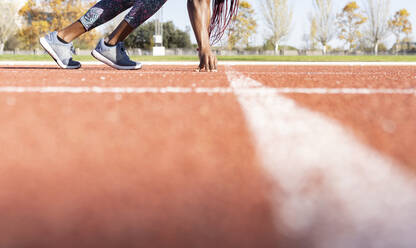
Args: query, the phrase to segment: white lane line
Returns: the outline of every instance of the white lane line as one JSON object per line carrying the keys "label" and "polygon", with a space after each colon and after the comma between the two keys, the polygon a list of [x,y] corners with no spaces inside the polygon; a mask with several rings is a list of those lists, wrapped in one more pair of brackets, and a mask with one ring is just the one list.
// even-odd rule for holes
{"label": "white lane line", "polygon": [[[360,76],[407,76],[416,75],[416,73],[404,72],[403,72],[399,70],[395,72],[376,71],[378,72],[357,72],[353,71],[345,72],[342,71],[338,72],[310,72],[300,71],[292,72],[280,71],[276,71],[264,72],[266,71],[258,72],[245,72],[246,74],[251,75],[286,75],[302,76],[309,75],[330,75],[349,76],[353,75]],[[410,78],[413,79],[415,78]]]}
{"label": "white lane line", "polygon": [[278,94],[299,94],[342,95],[346,94],[351,95],[374,95],[378,94],[399,95],[412,95],[416,96],[416,89],[412,88],[406,89],[382,88],[381,89],[363,88],[277,88],[255,87],[241,87],[237,88],[229,87],[112,87],[92,86],[88,87],[80,86],[2,86],[0,89],[0,93],[66,93],[79,94],[83,93],[98,94],[110,93],[125,94],[140,94],[151,93],[155,94],[164,93],[186,94],[190,93],[207,94],[226,94],[235,93],[240,94],[266,96]]}
{"label": "white lane line", "polygon": [[322,115],[300,107],[292,100],[283,96],[272,94],[262,97],[244,93],[240,90],[249,87],[263,87],[260,83],[233,72],[228,72],[228,79],[234,89],[256,143],[257,151],[268,175],[277,182],[278,188],[271,198],[274,204],[277,229],[294,238],[308,239],[312,247],[346,247],[416,247],[416,182],[395,162],[361,143],[339,123]]}
{"label": "white lane line", "polygon": [[[245,72],[249,76],[257,75],[260,76],[268,76],[272,75],[283,76],[334,76],[332,75],[341,76],[345,76],[350,78],[352,76],[358,77],[369,76],[378,76],[383,77],[387,79],[396,81],[405,79],[410,81],[412,80],[416,80],[416,75],[408,72],[400,72],[402,71],[394,72],[327,72],[301,72],[303,71],[293,72],[272,71],[270,72]],[[139,76],[158,75],[180,75],[189,74],[202,76],[201,72],[196,72],[188,70],[176,71],[163,70],[157,71],[144,71],[140,70],[136,71],[129,71],[107,70],[100,70],[94,72],[95,76],[89,76],[88,79],[94,79],[94,77],[98,75],[113,75],[118,77],[123,76],[135,75]],[[32,74],[35,69],[22,70],[22,69],[17,70],[9,69],[2,69],[0,66],[0,73],[28,74]],[[63,73],[67,73],[72,75],[77,74],[85,74],[85,70],[78,70],[64,71],[58,70]],[[374,77],[368,80],[374,80]]]}
{"label": "white lane line", "polygon": [[[251,65],[255,66],[257,65],[262,66],[266,65],[277,66],[416,66],[416,62],[284,62],[262,61],[220,61],[219,64],[222,65]],[[52,61],[0,61],[0,66],[16,66],[23,65],[21,66],[52,65],[56,65],[56,63]],[[197,66],[199,62],[195,61],[143,61],[142,64],[145,65],[193,65]],[[96,61],[87,61],[81,62],[83,66],[84,65],[104,65],[103,63]]]}

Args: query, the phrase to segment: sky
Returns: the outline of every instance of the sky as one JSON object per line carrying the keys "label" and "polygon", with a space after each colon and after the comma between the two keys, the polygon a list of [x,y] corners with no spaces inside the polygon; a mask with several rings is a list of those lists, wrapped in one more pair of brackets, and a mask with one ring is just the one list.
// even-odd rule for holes
{"label": "sky", "polygon": [[[308,17],[312,10],[312,0],[289,0],[290,4],[293,9],[293,22],[292,31],[286,42],[285,40],[284,44],[293,45],[299,48],[302,48],[302,37],[309,29],[309,24]],[[185,30],[186,26],[190,26],[186,5],[186,0],[168,0],[164,7],[163,11],[164,21],[172,20],[175,24],[177,26],[184,30]],[[410,19],[414,26],[413,33],[413,37],[416,38],[416,0],[391,0],[391,15],[399,9],[406,8],[411,14]],[[263,22],[263,18],[259,4],[263,0],[248,0],[254,7],[256,14],[255,18],[259,25],[255,40],[255,45],[259,45],[263,44],[264,38],[267,37],[267,33],[266,28]],[[351,2],[348,0],[333,0],[336,6],[335,9],[339,12],[346,3]],[[333,41],[330,45],[337,46],[341,46],[340,42]],[[386,43],[391,46],[394,40],[392,36]],[[191,39],[195,42],[193,35]],[[361,0],[356,1],[360,4]]]}

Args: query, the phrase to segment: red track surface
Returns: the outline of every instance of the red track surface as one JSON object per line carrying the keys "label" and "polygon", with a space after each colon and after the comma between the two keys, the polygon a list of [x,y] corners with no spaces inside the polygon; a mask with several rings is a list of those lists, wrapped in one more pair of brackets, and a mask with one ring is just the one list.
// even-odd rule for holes
{"label": "red track surface", "polygon": [[[360,95],[289,95],[298,103],[309,109],[320,112],[339,121],[352,130],[364,142],[385,153],[416,170],[416,155],[415,151],[416,143],[416,97],[411,95],[392,95],[384,94],[364,96]],[[324,67],[314,66],[310,67],[306,66],[298,67],[289,66],[273,67],[246,67],[237,69],[246,75],[270,87],[299,87],[352,88],[368,88],[372,89],[383,88],[403,89],[408,88],[416,88],[416,67],[382,67],[368,66],[360,67],[348,66]]]}
{"label": "red track surface", "polygon": [[[299,246],[308,241],[308,237],[287,237],[274,221],[269,196],[273,184],[262,168],[240,106],[234,94],[172,94],[152,93],[140,94],[0,93],[0,247],[258,247]],[[400,162],[408,172],[416,172],[416,97],[412,95],[317,95],[292,94],[287,96],[306,108],[323,114],[339,122],[365,144]],[[0,67],[0,86],[67,86],[138,87],[229,87],[224,66],[216,73],[194,73],[193,67],[175,66],[148,66],[140,71],[119,72],[105,67],[88,67],[75,71],[60,70],[53,67]],[[416,88],[415,67],[299,67],[235,66],[234,69],[270,87],[381,88]]]}

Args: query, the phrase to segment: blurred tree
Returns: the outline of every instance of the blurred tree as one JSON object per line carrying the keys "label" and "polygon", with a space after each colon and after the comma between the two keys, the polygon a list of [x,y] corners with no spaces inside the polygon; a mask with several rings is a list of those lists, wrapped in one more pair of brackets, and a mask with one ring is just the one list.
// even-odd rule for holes
{"label": "blurred tree", "polygon": [[[38,46],[38,39],[40,37],[48,32],[61,29],[80,18],[88,9],[92,3],[91,1],[72,0],[45,0],[41,1],[31,0],[27,0],[26,4],[19,10],[19,15],[25,18],[26,24],[23,28],[19,30],[19,37],[25,49],[32,49]],[[97,32],[93,30],[77,39],[74,43],[82,48],[89,48],[94,47],[97,36]]]}
{"label": "blurred tree", "polygon": [[301,52],[306,53],[306,52],[311,50],[315,50],[316,46],[317,46],[316,39],[316,22],[313,16],[311,15],[309,18],[309,22],[310,26],[309,27],[309,31],[304,33],[302,36],[302,42],[303,40]]}
{"label": "blurred tree", "polygon": [[393,17],[389,20],[389,28],[396,38],[395,49],[396,55],[399,51],[400,39],[403,33],[405,36],[409,36],[412,31],[412,25],[409,19],[410,13],[405,9],[400,9],[402,10],[397,11]]}
{"label": "blurred tree", "polygon": [[379,44],[388,37],[389,33],[389,28],[388,24],[389,16],[390,4],[390,0],[364,0],[364,7],[367,20],[363,34],[364,34],[364,37],[370,41],[373,47],[373,51],[376,56],[378,53]]}
{"label": "blurred tree", "polygon": [[[270,38],[266,40],[261,48],[262,50],[267,51],[274,50],[274,43],[272,39],[273,38]],[[298,49],[296,47],[287,45],[283,45],[279,46],[281,50],[279,51],[287,51],[285,50],[297,51]]]}
{"label": "blurred tree", "polygon": [[9,51],[18,49],[20,44],[19,41],[15,35],[13,36],[11,36],[6,42],[4,48],[4,50],[9,50]]}
{"label": "blurred tree", "polygon": [[191,48],[192,46],[190,38],[189,32],[183,31],[175,27],[175,26],[172,21],[167,22],[163,23],[163,40],[165,47],[170,48]]}
{"label": "blurred tree", "polygon": [[147,50],[150,50],[153,46],[153,36],[155,32],[155,26],[154,22],[148,22],[140,26],[126,38],[124,42],[127,49],[128,48],[139,48]]}
{"label": "blurred tree", "polygon": [[[148,22],[142,25],[129,35],[125,41],[126,48],[139,48],[149,50],[153,47],[153,36],[155,32],[155,24],[152,20],[152,22]],[[183,31],[179,29],[174,26],[173,22],[170,21],[163,23],[163,45],[167,48],[192,48],[189,32]]]}
{"label": "blurred tree", "polygon": [[310,49],[315,49],[317,45],[316,41],[317,39],[317,24],[315,18],[312,17],[311,20],[309,35],[311,41],[311,45]]}
{"label": "blurred tree", "polygon": [[335,21],[335,17],[333,9],[333,5],[332,0],[313,0],[314,11],[311,20],[311,27],[315,28],[314,33],[315,33],[314,37],[318,43],[322,46],[322,52],[325,56],[327,52],[327,45],[333,38],[335,34],[335,29],[334,25]]}
{"label": "blurred tree", "polygon": [[356,47],[357,43],[362,36],[360,29],[361,25],[365,23],[367,19],[363,14],[359,12],[359,5],[354,1],[347,4],[343,9],[341,13],[337,15],[337,21],[339,28],[339,39],[344,40],[346,43],[348,52],[350,52]]}
{"label": "blurred tree", "polygon": [[270,50],[274,50],[274,44],[271,38],[267,39],[264,43],[262,48],[264,48],[262,49],[268,51]]}
{"label": "blurred tree", "polygon": [[310,36],[308,33],[304,33],[302,36],[302,52],[305,52],[311,50],[312,48]]}
{"label": "blurred tree", "polygon": [[275,54],[279,54],[279,44],[289,35],[291,28],[293,13],[292,9],[288,5],[288,0],[262,0],[261,4],[265,19],[267,27],[271,33],[271,37],[274,45]]}
{"label": "blurred tree", "polygon": [[236,47],[242,47],[249,48],[249,42],[250,38],[256,31],[257,24],[254,18],[254,11],[250,3],[246,1],[240,1],[239,6],[238,15],[234,19],[228,30],[228,46],[230,50]]}
{"label": "blurred tree", "polygon": [[17,22],[18,14],[17,16],[18,9],[18,5],[16,1],[8,1],[2,0],[0,3],[0,14],[1,12],[0,19],[0,54],[3,53],[4,48],[7,41],[16,33],[18,29]]}

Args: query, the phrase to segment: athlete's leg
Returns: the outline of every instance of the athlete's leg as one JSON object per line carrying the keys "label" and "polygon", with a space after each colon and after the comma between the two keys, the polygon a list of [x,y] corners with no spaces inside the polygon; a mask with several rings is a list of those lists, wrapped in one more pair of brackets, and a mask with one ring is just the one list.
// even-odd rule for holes
{"label": "athlete's leg", "polygon": [[137,27],[144,22],[160,9],[167,0],[135,0],[133,7],[115,30],[107,38],[106,43],[103,38],[98,43],[96,48],[92,51],[92,55],[97,59],[110,66],[117,69],[140,69],[142,64],[131,60],[125,51],[122,41]]}
{"label": "athlete's leg", "polygon": [[108,36],[106,44],[113,46],[117,44],[119,42],[124,40],[135,28],[131,26],[124,20],[123,20],[112,33]]}
{"label": "athlete's leg", "polygon": [[90,9],[87,12],[87,13],[74,23],[58,32],[58,37],[66,42],[70,42],[84,33],[89,31],[98,26],[107,22],[115,17],[122,12],[131,7],[132,7],[136,0],[101,0]]}
{"label": "athlete's leg", "polygon": [[114,45],[123,40],[136,28],[143,23],[157,12],[163,5],[167,0],[135,0],[133,7],[129,12],[124,19],[116,29],[109,35],[107,44]]}
{"label": "athlete's leg", "polygon": [[84,28],[84,27],[80,21],[77,21],[59,31],[58,32],[58,37],[62,40],[68,43],[73,41],[76,38],[88,31]]}

